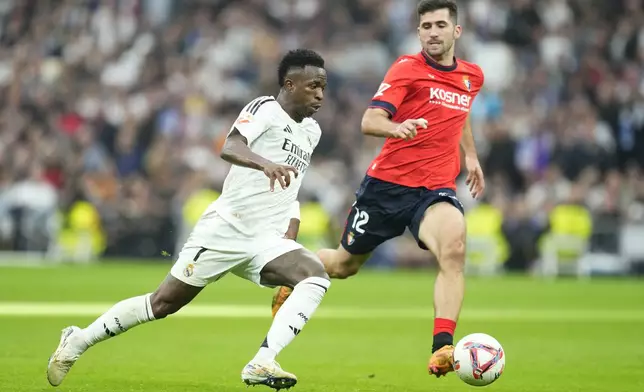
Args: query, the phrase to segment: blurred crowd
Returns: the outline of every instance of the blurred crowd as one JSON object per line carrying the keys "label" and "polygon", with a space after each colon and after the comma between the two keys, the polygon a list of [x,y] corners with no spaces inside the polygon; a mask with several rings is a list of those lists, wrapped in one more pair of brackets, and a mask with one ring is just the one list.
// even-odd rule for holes
{"label": "blurred crowd", "polygon": [[[365,137],[359,131],[360,119],[389,65],[401,54],[417,52],[415,0],[3,0],[0,5],[0,248],[44,250],[68,220],[72,206],[90,206],[104,234],[102,254],[146,257],[175,252],[186,231],[185,205],[190,197],[202,189],[219,190],[229,166],[217,156],[223,140],[240,109],[257,95],[277,95],[276,65],[288,49],[306,47],[317,50],[326,58],[329,83],[325,104],[317,116],[324,133],[312,161],[301,197],[322,207],[332,228],[341,227],[359,181],[383,141]],[[593,219],[594,246],[615,253],[617,241],[609,236],[626,221],[644,222],[644,3],[640,0],[461,0],[459,20],[465,30],[457,45],[457,55],[482,66],[487,81],[472,110],[474,132],[487,180],[487,197],[474,202],[459,179],[459,195],[468,210],[486,203],[501,212],[511,255],[519,265],[536,257],[536,241],[549,226],[549,213],[562,202],[584,206]],[[415,257],[415,247],[405,237],[382,248],[384,257],[404,263]]]}

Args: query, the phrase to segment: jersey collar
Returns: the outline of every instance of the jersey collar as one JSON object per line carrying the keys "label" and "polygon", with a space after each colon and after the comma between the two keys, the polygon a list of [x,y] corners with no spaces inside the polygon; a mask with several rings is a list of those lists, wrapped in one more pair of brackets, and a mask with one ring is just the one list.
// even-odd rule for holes
{"label": "jersey collar", "polygon": [[426,63],[427,64],[433,68],[440,71],[449,72],[456,70],[456,69],[458,65],[456,57],[453,58],[454,62],[453,64],[449,66],[445,66],[438,63],[429,56],[426,54],[424,50],[422,50],[421,53]]}

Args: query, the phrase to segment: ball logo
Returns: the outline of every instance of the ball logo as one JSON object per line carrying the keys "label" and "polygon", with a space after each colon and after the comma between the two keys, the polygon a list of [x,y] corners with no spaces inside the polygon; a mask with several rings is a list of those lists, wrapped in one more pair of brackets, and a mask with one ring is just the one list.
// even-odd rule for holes
{"label": "ball logo", "polygon": [[[469,350],[470,354],[470,358],[472,365],[472,370],[474,379],[481,379],[484,373],[497,363],[503,356],[503,350],[494,348],[480,343],[472,342],[467,342],[464,346],[464,350]],[[478,349],[492,354],[492,358],[484,363],[479,363]]]}

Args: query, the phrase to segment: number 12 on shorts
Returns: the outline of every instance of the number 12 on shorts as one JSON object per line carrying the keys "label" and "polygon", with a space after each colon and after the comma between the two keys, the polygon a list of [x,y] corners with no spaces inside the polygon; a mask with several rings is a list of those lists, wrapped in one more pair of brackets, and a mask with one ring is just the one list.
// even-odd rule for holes
{"label": "number 12 on shorts", "polygon": [[354,205],[355,213],[352,224],[352,229],[358,233],[363,234],[365,231],[363,227],[369,220],[369,215],[366,211],[362,211]]}

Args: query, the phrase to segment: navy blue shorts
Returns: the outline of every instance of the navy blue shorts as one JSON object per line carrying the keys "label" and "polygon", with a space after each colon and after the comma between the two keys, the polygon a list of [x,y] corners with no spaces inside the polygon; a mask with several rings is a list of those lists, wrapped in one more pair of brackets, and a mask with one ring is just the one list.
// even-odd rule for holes
{"label": "navy blue shorts", "polygon": [[408,227],[422,249],[427,249],[418,236],[421,221],[427,208],[434,204],[441,202],[446,202],[454,206],[463,213],[463,207],[453,190],[446,188],[431,190],[423,187],[413,188],[383,181],[366,175],[356,194],[356,200],[349,213],[341,241],[342,246],[349,252],[356,255],[369,253],[382,243],[392,238],[401,236]]}

